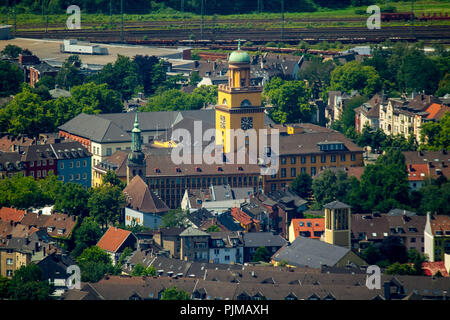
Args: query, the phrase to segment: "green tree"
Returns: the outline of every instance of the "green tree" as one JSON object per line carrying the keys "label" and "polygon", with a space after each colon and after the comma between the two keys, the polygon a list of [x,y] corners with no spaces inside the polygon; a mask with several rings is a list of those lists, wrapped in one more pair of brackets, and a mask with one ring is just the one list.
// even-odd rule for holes
{"label": "green tree", "polygon": [[103,230],[105,230],[108,224],[118,223],[119,221],[121,209],[125,204],[126,198],[119,186],[113,186],[103,185],[97,188],[93,188],[88,200],[88,207],[90,211],[90,215],[94,217],[95,221],[101,225]]}
{"label": "green tree", "polygon": [[147,267],[147,268],[143,265],[139,263],[134,266],[131,276],[156,276],[156,269],[152,266]]}
{"label": "green tree", "polygon": [[18,93],[13,100],[0,110],[0,130],[15,135],[24,134],[32,136],[37,136],[42,132],[53,132],[55,128],[49,115],[51,107],[50,102],[44,102],[36,93],[32,93],[30,89],[25,86],[22,92]]}
{"label": "green tree", "polygon": [[271,258],[271,255],[269,251],[266,247],[258,247],[252,257],[252,262],[269,262]]}
{"label": "green tree", "polygon": [[310,122],[315,109],[313,105],[309,104],[309,99],[311,95],[311,90],[306,85],[304,81],[285,81],[278,78],[274,78],[264,87],[264,95],[267,102],[272,104],[273,106],[270,110],[270,115],[273,120],[279,123],[293,123],[301,121],[304,122]]}
{"label": "green tree", "polygon": [[87,204],[89,197],[89,193],[82,185],[75,183],[68,182],[63,184],[56,198],[55,205],[55,210],[64,212],[68,214],[81,217],[85,217],[89,214],[89,210]]}
{"label": "green tree", "polygon": [[5,55],[10,58],[14,59],[18,58],[19,54],[23,53],[23,49],[22,48],[15,45],[9,44],[5,46],[5,47],[1,52],[1,54]]}
{"label": "green tree", "polygon": [[162,217],[162,226],[163,228],[176,227],[187,227],[186,223],[187,215],[186,211],[184,211],[180,209],[173,209],[175,210],[171,210],[166,214]]}
{"label": "green tree", "polygon": [[82,85],[73,87],[71,91],[72,98],[81,109],[84,112],[89,114],[106,113],[119,113],[123,111],[123,106],[119,94],[113,90],[109,89],[107,84],[97,84],[90,82]]}
{"label": "green tree", "polygon": [[381,88],[381,78],[373,66],[366,66],[357,61],[351,61],[342,66],[340,66],[333,70],[331,74],[330,86],[331,90],[340,90],[349,93],[353,90],[357,90],[361,95],[368,96],[377,93]]}
{"label": "green tree", "polygon": [[154,56],[146,56],[138,55],[133,58],[133,62],[137,65],[137,70],[139,77],[139,83],[144,87],[144,93],[148,96],[153,95],[156,91],[159,86],[166,80],[166,75],[164,67],[162,62],[158,57]]}
{"label": "green tree", "polygon": [[435,94],[435,96],[439,97],[443,97],[446,94],[450,93],[450,73],[447,73],[441,80],[439,83],[438,88],[438,89]]}
{"label": "green tree", "polygon": [[193,94],[201,96],[203,99],[203,103],[206,104],[217,104],[218,88],[217,86],[213,85],[203,85],[194,89]]}
{"label": "green tree", "polygon": [[290,185],[290,189],[294,192],[299,196],[305,199],[307,199],[311,196],[312,192],[312,180],[311,176],[305,173],[301,173],[296,177]]}
{"label": "green tree", "polygon": [[205,102],[205,98],[203,96],[194,93],[190,94],[181,91],[177,89],[171,89],[161,93],[150,98],[146,106],[141,108],[140,111],[145,112],[165,111],[188,110],[196,110],[200,109],[204,106]]}
{"label": "green tree", "polygon": [[110,255],[98,247],[97,246],[93,246],[85,249],[77,259],[77,261],[81,271],[81,281],[88,282],[97,282],[102,279],[105,275],[109,273],[113,273],[114,269],[110,256]]}
{"label": "green tree", "polygon": [[124,189],[126,186],[125,182],[120,179],[114,171],[110,170],[108,170],[104,176],[102,180],[103,184],[106,185],[117,186],[122,189]]}
{"label": "green tree", "polygon": [[42,277],[42,270],[35,264],[32,263],[28,265],[20,267],[19,269],[15,271],[14,275],[9,285],[10,299],[15,300],[52,300],[51,294],[52,295],[54,291],[54,286]]}
{"label": "green tree", "polygon": [[449,150],[450,146],[450,113],[448,110],[443,116],[439,122],[427,122],[422,125],[421,138],[423,142],[425,142],[424,148],[431,150],[443,150],[441,149]]}
{"label": "green tree", "polygon": [[106,83],[110,89],[119,92],[123,101],[129,100],[135,92],[140,82],[139,80],[138,67],[130,58],[119,55],[117,59],[113,64],[111,63],[107,64],[102,70],[90,79],[98,84]]}
{"label": "green tree", "polygon": [[27,209],[31,207],[37,207],[46,205],[47,202],[38,182],[32,177],[23,177],[19,175],[16,175],[11,178],[0,181],[0,204],[3,206],[13,206],[19,209]]}
{"label": "green tree", "polygon": [[201,82],[202,78],[200,77],[198,72],[195,71],[191,73],[191,76],[189,81],[189,85],[193,86],[197,86],[198,83]]}
{"label": "green tree", "polygon": [[24,76],[18,67],[7,61],[0,61],[0,97],[5,97],[16,94],[16,93],[20,92],[20,86],[24,79]]}
{"label": "green tree", "polygon": [[334,172],[328,168],[327,170],[323,171],[320,176],[315,179],[312,184],[312,188],[314,193],[314,196],[318,204],[323,205],[336,200],[343,201],[350,190],[351,185],[346,172],[341,170]]}
{"label": "green tree", "polygon": [[75,258],[79,256],[84,250],[90,247],[95,246],[100,239],[103,234],[102,230],[100,226],[94,219],[90,217],[86,217],[81,224],[75,231],[74,233],[75,247],[71,254]]}
{"label": "green tree", "polygon": [[176,287],[172,287],[164,290],[161,295],[161,300],[190,300],[190,295],[186,292],[180,289],[178,291]]}
{"label": "green tree", "polygon": [[428,212],[445,215],[450,215],[450,182],[445,182],[440,185],[436,184],[428,183],[421,187],[418,192],[420,196],[420,205],[418,209],[418,213],[424,215]]}
{"label": "green tree", "polygon": [[10,286],[11,280],[5,277],[1,276],[0,277],[0,300],[7,299],[9,296]]}
{"label": "green tree", "polygon": [[221,231],[219,227],[216,225],[211,225],[211,226],[207,228],[206,232],[210,233],[211,232],[219,232]]}
{"label": "green tree", "polygon": [[402,264],[398,262],[396,262],[387,268],[386,267],[385,273],[391,275],[414,275],[416,274],[416,270],[415,269],[412,265],[408,264]]}
{"label": "green tree", "polygon": [[58,73],[56,77],[55,81],[59,86],[68,90],[71,88],[83,84],[84,78],[80,70],[82,63],[78,55],[71,55],[66,59]]}

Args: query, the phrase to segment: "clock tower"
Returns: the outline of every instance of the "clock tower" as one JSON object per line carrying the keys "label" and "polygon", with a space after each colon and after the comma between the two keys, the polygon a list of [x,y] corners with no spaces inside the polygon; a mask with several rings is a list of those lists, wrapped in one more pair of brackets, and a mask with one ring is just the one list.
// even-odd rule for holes
{"label": "clock tower", "polygon": [[264,110],[261,106],[261,96],[263,88],[259,86],[251,86],[250,67],[251,59],[247,52],[241,50],[239,40],[238,50],[231,53],[229,60],[228,85],[219,85],[218,90],[218,104],[215,109],[216,117],[216,144],[223,146],[223,153],[237,152],[237,141],[231,142],[234,136],[233,131],[240,129],[245,132],[255,129],[257,134],[259,129],[264,128]]}

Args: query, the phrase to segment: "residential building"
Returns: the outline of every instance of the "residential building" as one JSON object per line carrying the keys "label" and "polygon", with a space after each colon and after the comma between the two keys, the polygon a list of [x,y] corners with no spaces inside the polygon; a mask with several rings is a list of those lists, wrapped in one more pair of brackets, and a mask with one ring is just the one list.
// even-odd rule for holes
{"label": "residential building", "polygon": [[449,216],[443,215],[433,215],[433,216],[429,213],[427,213],[425,229],[424,234],[424,238],[425,254],[427,255],[430,262],[440,261],[444,261],[445,254],[450,253],[450,220]]}
{"label": "residential building", "polygon": [[417,191],[426,183],[426,181],[430,180],[430,176],[429,167],[428,163],[424,163],[422,164],[410,164],[407,166],[408,182],[409,186],[412,190]]}
{"label": "residential building", "polygon": [[44,215],[40,213],[28,212],[21,221],[21,225],[32,228],[44,229],[50,237],[61,240],[66,240],[71,238],[74,229],[77,223],[77,217],[59,213],[54,213],[50,215]]}
{"label": "residential building", "polygon": [[374,213],[372,214],[352,214],[351,218],[352,238],[352,248],[356,250],[360,251],[366,248],[371,244],[381,244],[387,237],[398,238],[401,244],[405,246],[407,250],[414,249],[420,253],[424,254],[424,238],[423,234],[425,227],[426,219],[424,216],[410,215],[405,211],[399,215]]}
{"label": "residential building", "polygon": [[[435,151],[426,151],[423,150],[419,151],[407,151],[402,153],[405,157],[405,163],[408,169],[408,173],[413,175],[407,176],[410,177],[417,178],[418,180],[410,182],[410,186],[414,187],[414,182],[416,183],[416,188],[420,187],[424,183],[422,182],[431,179],[437,179],[440,177],[446,177],[448,180],[450,177],[450,158],[447,150]],[[413,171],[415,166],[418,166],[418,171]],[[412,165],[412,170],[410,169],[410,165]],[[414,177],[414,173],[416,176]]]}
{"label": "residential building", "polygon": [[245,232],[259,232],[260,230],[260,221],[256,219],[253,218],[240,209],[235,207],[236,208],[231,208],[230,213],[231,217],[241,225]]}
{"label": "residential building", "polygon": [[289,231],[289,242],[292,243],[297,237],[301,236],[307,238],[316,239],[320,239],[323,234],[325,230],[325,219],[321,218],[314,218],[310,219],[304,218],[302,219],[292,219],[290,224]]}
{"label": "residential building", "polygon": [[102,249],[106,252],[111,256],[111,260],[114,266],[118,262],[123,251],[128,247],[134,251],[136,248],[137,240],[135,236],[129,231],[113,227],[110,227],[98,242],[97,246]]}
{"label": "residential building", "polygon": [[355,112],[355,130],[360,134],[366,125],[373,130],[377,130],[379,127],[379,115],[380,105],[386,101],[384,96],[380,96],[379,94],[375,94],[370,100],[354,110]]}
{"label": "residential building", "polygon": [[0,220],[7,222],[11,221],[15,223],[20,223],[24,217],[26,213],[26,211],[13,208],[6,207],[2,207],[0,210]]}
{"label": "residential building", "polygon": [[50,174],[57,175],[57,158],[51,146],[52,145],[31,145],[26,147],[22,156],[22,160],[25,164],[26,176],[31,176],[37,179],[43,179]]}
{"label": "residential building", "polygon": [[282,248],[272,256],[272,260],[275,265],[285,262],[290,266],[297,267],[319,268],[324,265],[342,267],[351,264],[358,266],[368,265],[367,263],[348,248],[327,243],[322,241],[299,236],[289,245],[285,246]]}
{"label": "residential building", "polygon": [[33,65],[29,67],[29,83],[31,87],[35,87],[41,78],[45,76],[49,76],[55,78],[58,73],[59,70],[57,68],[53,67],[44,61],[43,61],[38,64]]}
{"label": "residential building", "polygon": [[439,121],[445,113],[449,110],[448,106],[443,104],[437,97],[421,94],[420,94],[410,99],[389,99],[387,103],[381,105],[379,114],[380,128],[386,135],[401,135],[408,139],[412,135],[417,142],[421,142],[421,128],[423,123],[431,121]]}
{"label": "residential building", "polygon": [[77,264],[69,255],[63,254],[55,254],[48,255],[42,260],[37,263],[41,270],[43,279],[48,279],[49,283],[53,284],[55,288],[55,291],[52,296],[59,297],[68,290],[68,281],[71,275],[67,271],[70,266],[76,266]]}
{"label": "residential building", "polygon": [[288,242],[279,235],[275,235],[271,232],[251,232],[243,234],[244,248],[244,262],[251,262],[253,256],[257,249],[261,247],[265,247],[269,252],[269,253],[274,254],[282,247]]}
{"label": "residential building", "polygon": [[79,184],[83,186],[87,189],[91,187],[91,177],[92,173],[91,164],[91,158],[92,154],[78,142],[65,142],[63,143],[51,144],[50,146],[56,156],[57,166],[57,174],[59,179],[65,183],[70,182]]}
{"label": "residential building", "polygon": [[180,258],[181,250],[181,243],[180,234],[187,228],[162,228],[158,230],[154,230],[153,237],[155,243],[161,247],[169,252],[170,257],[178,259]]}
{"label": "residential building", "polygon": [[351,208],[347,205],[338,201],[334,201],[323,206],[325,213],[325,230],[323,238],[323,242],[337,246],[343,246],[341,247],[351,248]]}
{"label": "residential building", "polygon": [[8,278],[12,278],[16,270],[23,266],[26,266],[33,262],[37,262],[45,258],[48,253],[48,245],[38,240],[37,235],[33,236],[21,238],[11,237],[0,245],[0,275]]}
{"label": "residential building", "polygon": [[22,160],[21,154],[14,152],[0,152],[0,180],[7,178],[11,178],[15,175],[25,176],[26,173],[25,168],[25,164]]}
{"label": "residential building", "polygon": [[193,227],[190,227],[185,230],[179,234],[181,240],[180,251],[180,259],[187,261],[201,261],[205,262],[209,261],[209,244],[210,234],[207,233]]}
{"label": "residential building", "polygon": [[123,191],[127,198],[127,205],[125,208],[125,226],[140,225],[153,229],[159,229],[162,223],[162,218],[169,210],[166,204],[153,192],[139,175],[134,177]]}
{"label": "residential building", "polygon": [[209,260],[214,263],[221,264],[243,264],[243,238],[241,233],[237,232],[210,232],[209,253]]}

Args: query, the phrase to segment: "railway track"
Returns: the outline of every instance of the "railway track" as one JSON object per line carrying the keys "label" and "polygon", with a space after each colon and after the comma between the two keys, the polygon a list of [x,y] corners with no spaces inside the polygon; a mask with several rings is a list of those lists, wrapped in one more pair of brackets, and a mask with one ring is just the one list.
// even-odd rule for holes
{"label": "railway track", "polygon": [[[328,40],[327,41],[373,42],[398,39],[421,40],[442,40],[445,42],[450,42],[450,28],[446,26],[433,26],[431,27],[415,27],[413,33],[410,27],[387,27],[376,30],[369,30],[366,28],[354,28],[350,27],[342,28],[285,28],[283,41],[297,41],[310,39],[318,41]],[[120,41],[120,30],[52,30],[47,33],[40,31],[18,31],[15,37],[36,38],[62,39],[73,38],[87,40],[95,42],[115,42]],[[216,32],[209,30],[204,30],[202,40],[210,40],[214,41],[225,40],[234,40],[239,38],[254,42],[280,41],[282,30],[278,28],[267,30],[251,30],[242,28]],[[194,35],[195,39],[201,40],[201,30],[197,28],[195,29],[171,30],[125,30],[124,35],[125,41],[137,42],[145,39],[149,41],[177,41],[188,40]]]}

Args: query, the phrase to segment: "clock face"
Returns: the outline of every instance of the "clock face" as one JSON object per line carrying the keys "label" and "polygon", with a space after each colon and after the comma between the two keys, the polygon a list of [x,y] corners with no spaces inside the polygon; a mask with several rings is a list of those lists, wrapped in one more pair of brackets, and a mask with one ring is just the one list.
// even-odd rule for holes
{"label": "clock face", "polygon": [[226,121],[225,116],[220,116],[220,125],[222,129],[225,129],[226,127]]}
{"label": "clock face", "polygon": [[248,130],[253,128],[253,118],[251,117],[245,117],[241,118],[241,126],[242,130]]}

